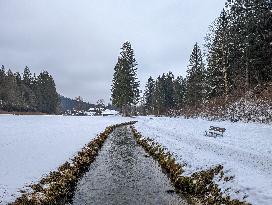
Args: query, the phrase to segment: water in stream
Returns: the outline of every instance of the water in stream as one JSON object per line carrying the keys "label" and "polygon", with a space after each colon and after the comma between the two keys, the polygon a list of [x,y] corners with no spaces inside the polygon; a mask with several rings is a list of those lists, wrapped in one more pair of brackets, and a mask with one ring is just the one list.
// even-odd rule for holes
{"label": "water in stream", "polygon": [[132,135],[129,127],[122,127],[115,130],[106,141],[95,161],[90,167],[90,169],[79,182],[76,189],[72,204],[76,205],[99,204],[115,205],[118,204],[147,204],[172,205],[180,204],[184,205],[188,203],[174,192],[174,189],[166,175],[162,173],[162,171],[157,162],[147,155],[145,151],[137,144]]}

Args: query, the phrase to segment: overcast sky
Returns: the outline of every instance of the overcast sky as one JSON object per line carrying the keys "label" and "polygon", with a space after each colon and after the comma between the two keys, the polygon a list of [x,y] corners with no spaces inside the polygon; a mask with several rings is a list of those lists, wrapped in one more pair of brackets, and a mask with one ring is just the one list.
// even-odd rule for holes
{"label": "overcast sky", "polygon": [[195,42],[203,43],[203,39],[207,33],[208,27],[219,14],[223,8],[225,0],[113,0],[0,0],[0,63],[15,71],[22,72],[25,66],[29,66],[32,72],[38,73],[42,70],[46,70],[53,75],[59,93],[65,96],[73,98],[79,95],[86,101],[94,102],[103,97],[107,103],[110,98],[110,90],[113,72],[121,46],[127,40],[131,42],[135,52],[136,59],[138,63],[138,74],[142,89],[149,76],[156,77],[164,72],[172,71],[176,75],[185,75],[190,54]]}

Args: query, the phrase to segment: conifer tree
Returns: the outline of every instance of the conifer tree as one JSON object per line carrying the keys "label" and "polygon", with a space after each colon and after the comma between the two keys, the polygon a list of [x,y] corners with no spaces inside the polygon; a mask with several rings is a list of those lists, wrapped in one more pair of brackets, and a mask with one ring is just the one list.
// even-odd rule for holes
{"label": "conifer tree", "polygon": [[4,65],[2,65],[0,71],[0,109],[3,109],[4,103],[5,94],[6,90],[5,91],[6,76],[5,69]]}
{"label": "conifer tree", "polygon": [[15,72],[17,73],[14,73],[14,78],[15,76],[16,83],[18,87],[19,97],[19,102],[18,111],[27,111],[27,104],[25,104],[23,94],[23,87],[25,86],[23,82],[22,83],[22,79],[21,76],[19,72]]}
{"label": "conifer tree", "polygon": [[35,94],[36,94],[38,110],[41,112],[52,114],[57,112],[57,110],[59,102],[59,98],[58,94],[56,90],[55,83],[52,76],[46,71],[42,71],[37,78],[35,84]]}
{"label": "conifer tree", "polygon": [[190,57],[189,63],[187,71],[187,75],[186,79],[187,83],[186,94],[186,104],[189,106],[199,106],[203,101],[205,97],[205,71],[204,64],[202,58],[202,54],[200,48],[197,43],[194,46],[192,53]]}
{"label": "conifer tree", "polygon": [[228,0],[227,7],[230,13],[231,25],[231,37],[230,45],[232,45],[230,52],[230,60],[229,58],[231,73],[231,79],[234,79],[236,89],[240,89],[247,90],[253,88],[257,85],[271,81],[271,58],[268,57],[271,51],[271,46],[269,40],[269,34],[272,30],[271,24],[268,26],[267,22],[269,22],[269,16],[271,17],[271,0]]}
{"label": "conifer tree", "polygon": [[210,32],[207,36],[205,40],[206,40],[207,55],[207,82],[208,98],[219,97],[219,96],[228,95],[230,86],[229,77],[228,55],[229,43],[229,25],[228,14],[224,9],[221,13],[220,17],[216,19],[216,20],[210,28]]}
{"label": "conifer tree", "polygon": [[126,42],[122,45],[120,56],[118,57],[118,61],[114,69],[113,83],[111,91],[112,91],[111,97],[112,99],[112,104],[120,110],[122,114],[126,116],[130,113],[132,105],[136,105],[139,99],[139,83],[137,79],[137,64],[136,60],[134,56],[134,51],[131,46],[130,42]]}
{"label": "conifer tree", "polygon": [[33,79],[32,76],[32,75],[29,68],[26,66],[23,73],[23,82],[26,86],[30,87]]}
{"label": "conifer tree", "polygon": [[24,111],[36,111],[37,106],[36,97],[34,91],[35,90],[34,85],[34,78],[29,68],[26,66],[24,70],[23,75],[22,82],[19,87],[20,87],[21,94],[24,107]]}
{"label": "conifer tree", "polygon": [[10,69],[9,69],[6,75],[5,84],[5,91],[4,95],[5,109],[8,111],[18,110],[20,105],[20,97],[19,90],[17,85],[15,76],[14,75]]}
{"label": "conifer tree", "polygon": [[158,116],[159,116],[165,113],[166,109],[166,103],[165,82],[165,74],[162,74],[164,75],[158,77],[155,83],[154,98],[153,97],[154,114]]}
{"label": "conifer tree", "polygon": [[174,107],[176,110],[181,109],[184,107],[185,96],[186,90],[186,84],[185,79],[182,78],[182,76],[178,76],[173,82],[174,93],[173,95],[174,103]]}
{"label": "conifer tree", "polygon": [[167,110],[173,109],[174,107],[175,102],[174,101],[174,86],[173,82],[174,80],[174,76],[172,72],[168,72],[165,77],[164,85],[165,99],[165,105]]}
{"label": "conifer tree", "polygon": [[148,81],[146,85],[144,95],[145,109],[148,115],[149,114],[153,114],[154,110],[154,96],[155,86],[155,82],[152,77],[149,77]]}

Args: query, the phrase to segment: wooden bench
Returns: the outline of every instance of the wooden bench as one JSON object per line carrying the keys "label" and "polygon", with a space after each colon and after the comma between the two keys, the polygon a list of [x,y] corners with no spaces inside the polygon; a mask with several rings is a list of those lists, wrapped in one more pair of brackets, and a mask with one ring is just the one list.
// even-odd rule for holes
{"label": "wooden bench", "polygon": [[223,137],[223,133],[227,130],[224,128],[217,127],[211,126],[210,127],[208,131],[205,131],[205,135],[207,136],[209,135],[215,137],[219,135]]}

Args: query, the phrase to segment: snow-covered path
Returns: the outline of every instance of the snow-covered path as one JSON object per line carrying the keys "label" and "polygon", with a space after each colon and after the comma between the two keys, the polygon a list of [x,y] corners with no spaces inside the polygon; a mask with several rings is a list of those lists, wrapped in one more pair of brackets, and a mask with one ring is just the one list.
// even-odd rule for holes
{"label": "snow-covered path", "polygon": [[[146,137],[152,138],[166,147],[175,154],[180,163],[186,164],[185,174],[188,175],[199,170],[207,168],[217,164],[223,164],[228,175],[235,175],[235,179],[231,182],[225,184],[221,184],[222,189],[229,186],[233,188],[229,193],[234,197],[242,197],[244,192],[249,196],[247,200],[255,204],[272,204],[272,126],[268,125],[249,123],[213,122],[205,120],[197,119],[169,118],[139,117],[139,123],[136,124],[136,128]],[[204,136],[205,131],[212,125],[226,128],[227,130],[223,137],[214,138]],[[236,194],[234,189],[242,190],[242,193]]]}
{"label": "snow-covered path", "polygon": [[5,204],[15,199],[18,194],[18,190],[25,186],[38,181],[43,176],[56,169],[80,150],[83,146],[94,138],[108,126],[132,120],[128,118],[114,117],[79,117],[57,116],[24,116],[0,115],[0,204]]}

